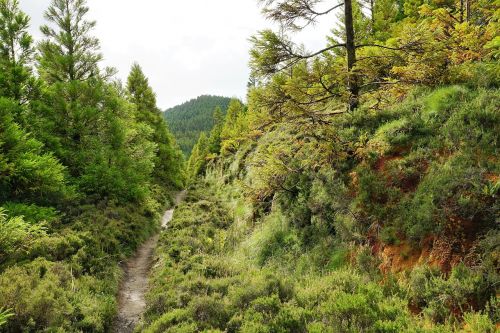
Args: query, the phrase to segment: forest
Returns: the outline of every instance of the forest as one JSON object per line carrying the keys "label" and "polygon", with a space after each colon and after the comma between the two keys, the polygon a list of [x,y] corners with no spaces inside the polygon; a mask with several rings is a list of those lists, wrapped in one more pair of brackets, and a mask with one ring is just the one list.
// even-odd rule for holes
{"label": "forest", "polygon": [[[215,124],[215,118],[224,116],[229,104],[230,98],[207,95],[203,95],[182,104],[169,109],[164,112],[164,116],[173,135],[186,158],[190,156],[192,150],[202,132],[208,133]],[[214,115],[216,107],[220,108],[220,115]]]}
{"label": "forest", "polygon": [[[280,28],[255,32],[250,39],[250,76],[246,100],[203,96],[163,115],[156,104],[155,94],[139,64],[132,65],[126,84],[116,80],[114,68],[103,68],[98,39],[91,35],[96,22],[88,20],[86,0],[53,0],[45,14],[44,39],[36,42],[26,31],[31,19],[19,9],[18,0],[0,0],[0,332],[112,332],[119,305],[117,295],[125,275],[121,265],[150,236],[160,234],[152,263],[144,313],[131,332],[366,333],[495,333],[500,329],[500,199],[500,62],[500,0],[255,0],[265,18]],[[309,50],[296,40],[296,33],[323,20],[332,20],[332,29],[322,49]],[[160,214],[175,205],[172,221],[160,232]],[[173,196],[185,188],[187,196],[176,206]]]}
{"label": "forest", "polygon": [[36,43],[27,31],[31,19],[19,9],[18,0],[0,0],[0,323],[0,330],[7,332],[104,332],[110,329],[116,310],[116,295],[121,277],[119,262],[132,253],[138,245],[157,229],[157,219],[163,208],[171,204],[171,193],[184,186],[184,159],[156,104],[155,95],[139,65],[133,65],[125,85],[112,79],[114,69],[101,67],[102,55],[99,50],[99,40],[91,35],[95,22],[86,19],[88,9],[84,0],[54,0],[46,12],[46,24],[40,28],[45,38]]}

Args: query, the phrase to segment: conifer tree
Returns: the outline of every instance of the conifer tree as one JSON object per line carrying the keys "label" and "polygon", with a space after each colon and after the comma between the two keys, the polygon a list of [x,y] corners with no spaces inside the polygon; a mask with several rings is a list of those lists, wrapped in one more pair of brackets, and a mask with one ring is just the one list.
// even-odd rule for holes
{"label": "conifer tree", "polygon": [[49,25],[45,25],[40,28],[46,39],[40,45],[39,71],[41,76],[50,83],[57,82],[65,82],[77,80],[82,81],[98,76],[99,72],[98,64],[103,59],[100,50],[99,40],[91,35],[91,32],[94,28],[97,22],[85,20],[89,9],[86,5],[86,0],[52,0],[51,5],[45,13],[45,18],[49,21]]}
{"label": "conifer tree", "polygon": [[133,64],[129,75],[127,79],[127,90],[129,94],[130,100],[133,103],[137,106],[137,117],[139,121],[151,123],[157,122],[156,116],[161,114],[156,104],[156,96],[149,84],[149,81],[144,74],[139,64]]}
{"label": "conifer tree", "polygon": [[227,112],[221,132],[221,153],[225,154],[228,152],[237,150],[242,135],[245,131],[248,126],[246,117],[245,106],[237,99],[232,99],[229,105]]}
{"label": "conifer tree", "polygon": [[[394,51],[409,50],[418,46],[414,41],[410,41],[405,45],[393,46],[376,44],[373,40],[362,38],[368,36],[370,31],[356,31],[356,27],[368,28],[371,24],[366,24],[364,15],[360,8],[359,0],[346,0],[342,2],[326,0],[287,0],[283,1],[271,0],[258,0],[265,4],[264,13],[267,18],[279,23],[282,28],[279,34],[269,30],[261,31],[258,36],[252,37],[251,64],[254,76],[265,78],[279,72],[283,72],[309,60],[316,60],[323,56],[327,57],[332,54],[343,57],[345,64],[341,72],[334,75],[339,78],[334,82],[325,82],[324,77],[333,73],[316,73],[319,77],[315,83],[322,89],[322,93],[307,95],[308,102],[290,100],[300,107],[317,105],[321,107],[326,101],[343,97],[348,106],[347,110],[353,110],[358,106],[362,88],[377,86],[386,82],[362,82],[363,76],[359,74],[358,54],[362,48],[373,47]],[[325,48],[312,52],[306,52],[303,47],[299,47],[286,35],[287,31],[297,31],[317,22],[320,17],[325,17],[341,6],[344,12],[340,15],[341,21],[341,29]],[[327,3],[329,8],[325,10],[320,10],[316,7],[323,3]],[[378,6],[375,1],[372,7]],[[346,89],[346,93],[341,92]]]}
{"label": "conifer tree", "polygon": [[224,118],[222,110],[218,105],[214,111],[213,116],[214,122],[214,126],[210,132],[209,141],[209,152],[213,154],[219,154],[221,147],[221,135],[224,124]]}
{"label": "conifer tree", "polygon": [[52,154],[44,152],[43,144],[24,131],[15,121],[15,115],[19,113],[20,106],[12,100],[0,98],[0,204],[6,201],[19,199],[39,203],[50,203],[63,198],[66,194],[66,187],[64,173],[64,168]]}
{"label": "conifer tree", "polygon": [[280,36],[270,31],[262,31],[259,38],[253,37],[254,48],[252,52],[252,64],[257,73],[271,74],[280,70],[291,67],[299,61],[315,57],[337,48],[344,48],[346,52],[347,68],[347,87],[349,91],[348,104],[350,109],[356,108],[358,104],[359,90],[359,79],[354,70],[357,61],[356,56],[356,49],[352,0],[346,0],[342,3],[335,2],[326,10],[320,11],[314,7],[322,1],[312,0],[289,0],[281,2],[273,0],[258,0],[266,5],[263,13],[270,19],[280,23],[284,30],[301,30],[310,25],[315,23],[319,17],[327,15],[340,7],[344,8],[343,22],[344,26],[344,41],[330,45],[326,48],[310,54],[305,54],[296,48],[293,43],[284,36]]}
{"label": "conifer tree", "polygon": [[158,146],[154,163],[155,167],[153,173],[156,182],[162,189],[166,186],[177,188],[182,186],[183,181],[180,176],[180,171],[183,167],[183,158],[181,152],[177,148],[175,142],[159,109],[156,104],[156,98],[147,78],[138,64],[134,64],[127,80],[127,91],[129,95],[129,99],[136,107],[136,119],[140,122],[147,124],[153,131],[149,139]]}
{"label": "conifer tree", "polygon": [[239,115],[244,112],[244,107],[240,101],[236,99],[232,99],[229,105],[227,112],[221,132],[221,137],[224,139],[228,139],[235,135],[233,135],[237,130],[237,122]]}
{"label": "conifer tree", "polygon": [[33,89],[34,82],[31,73],[30,66],[34,52],[33,41],[31,36],[28,32],[30,18],[20,10],[18,0],[0,0],[0,94],[4,96],[12,98],[22,103],[26,101],[29,94]]}
{"label": "conifer tree", "polygon": [[209,152],[209,142],[206,133],[202,132],[200,136],[198,141],[193,148],[192,152],[187,165],[187,171],[189,180],[194,180],[198,175],[202,174],[205,170],[206,165],[207,161],[207,157]]}

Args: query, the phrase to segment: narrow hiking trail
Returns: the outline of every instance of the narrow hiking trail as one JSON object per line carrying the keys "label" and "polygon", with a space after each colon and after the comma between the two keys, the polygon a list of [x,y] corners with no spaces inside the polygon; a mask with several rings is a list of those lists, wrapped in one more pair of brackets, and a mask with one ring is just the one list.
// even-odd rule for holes
{"label": "narrow hiking trail", "polygon": [[[133,332],[135,327],[140,320],[146,306],[145,295],[147,291],[149,274],[151,269],[155,250],[157,246],[159,238],[159,233],[153,236],[140,246],[135,255],[128,260],[124,266],[124,271],[125,275],[121,285],[118,297],[118,313],[114,325],[113,332],[118,333],[129,333]],[[161,223],[162,230],[166,229],[173,216],[174,209],[170,209],[164,213]],[[185,191],[178,193],[175,200],[176,205],[185,197]]]}

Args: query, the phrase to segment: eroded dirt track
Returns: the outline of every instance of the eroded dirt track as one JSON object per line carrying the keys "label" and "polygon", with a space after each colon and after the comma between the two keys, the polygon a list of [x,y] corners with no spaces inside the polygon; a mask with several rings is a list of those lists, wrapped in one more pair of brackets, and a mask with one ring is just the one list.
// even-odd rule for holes
{"label": "eroded dirt track", "polygon": [[[121,285],[118,298],[118,314],[112,331],[116,333],[131,333],[140,320],[146,306],[145,296],[148,288],[148,279],[151,268],[154,255],[154,251],[158,244],[159,234],[152,237],[140,246],[135,255],[128,260],[124,267],[124,279]],[[162,228],[165,229],[172,218],[174,209],[165,212],[161,222]],[[176,204],[181,201],[185,193],[181,191],[176,198]]]}

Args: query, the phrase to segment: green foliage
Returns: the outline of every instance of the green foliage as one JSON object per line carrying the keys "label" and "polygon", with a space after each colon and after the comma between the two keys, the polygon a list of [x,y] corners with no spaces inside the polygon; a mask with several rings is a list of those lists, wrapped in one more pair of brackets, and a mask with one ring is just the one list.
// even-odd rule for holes
{"label": "green foliage", "polygon": [[0,4],[0,307],[0,322],[2,332],[109,332],[114,318],[117,304],[116,299],[120,278],[119,262],[132,252],[157,229],[160,209],[169,204],[171,191],[183,185],[183,159],[156,105],[154,95],[139,67],[135,65],[126,93],[118,83],[109,81],[110,70],[100,71],[99,41],[90,35],[95,23],[85,20],[88,9],[83,0],[53,1],[45,16],[51,25],[41,27],[46,39],[39,44],[38,64],[39,78],[32,76],[33,39],[27,33],[29,18],[19,10],[18,0],[2,0]]}
{"label": "green foliage", "polygon": [[[286,120],[269,128],[267,132],[253,135],[254,127],[236,131],[232,137],[221,135],[221,147],[238,137],[238,144],[234,149],[215,155],[209,153],[209,140],[204,135],[200,141],[204,165],[189,200],[189,207],[180,207],[174,219],[174,229],[164,234],[164,246],[159,252],[161,263],[155,274],[145,327],[159,327],[158,318],[182,311],[185,316],[174,322],[166,319],[161,329],[167,331],[181,325],[192,325],[197,330],[246,331],[278,332],[282,331],[409,332],[449,332],[488,329],[496,319],[489,304],[498,282],[495,227],[498,163],[493,157],[498,145],[497,90],[449,86],[434,90],[420,89],[398,105],[378,112],[362,107],[353,112],[335,116],[330,125],[333,130],[318,125],[316,136],[308,135],[309,127],[294,126]],[[432,268],[426,266],[413,268],[417,260],[430,261],[421,247],[430,252],[428,239],[445,240],[457,248],[444,248],[451,253]],[[220,206],[232,213],[234,222],[221,228],[206,221],[217,220],[197,213],[196,198],[201,203],[209,199],[212,213]],[[250,100],[249,109],[241,114],[244,121],[268,121],[268,114]],[[277,282],[280,287],[273,294],[261,280]],[[385,268],[407,272],[393,277]],[[251,211],[245,214],[241,208],[247,205]],[[214,242],[206,242],[207,234]],[[457,265],[461,259],[468,264]]]}
{"label": "green foliage", "polygon": [[445,278],[436,271],[425,267],[416,268],[411,274],[410,287],[410,298],[412,303],[419,308],[423,310],[423,314],[429,317],[436,322],[443,322],[451,317],[454,312],[462,312],[473,310],[472,304],[478,304],[485,289],[486,282],[482,277],[480,272],[476,272],[462,265],[459,265],[453,269],[449,277]]}
{"label": "green foliage", "polygon": [[239,147],[239,145],[242,140],[245,133],[248,129],[248,124],[247,120],[245,116],[246,110],[245,106],[238,100],[232,99],[228,107],[226,116],[224,121],[224,125],[222,126],[220,135],[222,142],[221,153],[224,154],[228,152],[235,152]]}
{"label": "green foliage", "polygon": [[205,169],[210,152],[209,139],[203,131],[199,137],[198,141],[193,148],[189,160],[187,164],[187,170],[188,176],[190,180],[194,179],[205,171]]}
{"label": "green foliage", "polygon": [[22,216],[24,220],[32,224],[42,221],[46,222],[50,226],[54,227],[58,224],[59,214],[54,207],[46,207],[38,206],[34,204],[28,204],[8,202],[2,205],[8,213],[12,216]]}
{"label": "green foliage", "polygon": [[221,136],[224,125],[224,113],[220,107],[216,107],[214,111],[213,117],[214,121],[214,126],[210,132],[209,139],[209,152],[212,154],[219,154],[221,150],[221,140],[222,142]]}
{"label": "green foliage", "polygon": [[484,332],[488,333],[493,332],[497,329],[495,323],[486,315],[478,313],[466,313],[464,316],[465,325],[469,331],[475,333]]}
{"label": "green foliage", "polygon": [[220,154],[224,155],[230,152],[235,152],[238,148],[240,143],[244,140],[246,132],[248,131],[248,122],[245,115],[245,109],[242,103],[236,99],[232,99],[229,104],[226,115],[223,119],[223,114],[221,108],[216,108],[213,116],[215,124],[208,136],[203,132],[201,133],[197,143],[193,148],[188,162],[187,169],[188,177],[193,181],[198,175],[203,175],[209,162],[215,158]]}
{"label": "green foliage", "polygon": [[71,224],[60,227],[55,223],[51,226],[42,221],[28,223],[20,217],[8,217],[2,215],[0,235],[0,268],[0,307],[11,308],[15,316],[6,324],[9,331],[29,330],[62,329],[66,331],[78,331],[107,332],[115,314],[116,301],[115,296],[118,289],[120,275],[117,262],[126,254],[130,253],[152,233],[156,226],[146,212],[137,210],[132,207],[111,206],[98,208],[89,206],[74,207],[80,211],[77,216],[71,216]]}
{"label": "green foliage", "polygon": [[215,109],[219,106],[224,116],[230,101],[230,98],[215,96],[204,95],[175,107],[169,109],[164,112],[164,116],[167,121],[169,128],[172,132],[185,156],[189,157],[192,150],[202,132],[208,133],[215,125],[217,121],[212,116]]}
{"label": "green foliage", "polygon": [[6,324],[8,319],[8,318],[12,316],[12,312],[11,314],[10,310],[6,310],[0,309],[0,327]]}
{"label": "green foliage", "polygon": [[28,31],[30,18],[19,9],[19,4],[18,0],[4,0],[0,2],[0,66],[1,70],[0,79],[0,95],[18,100],[23,103],[27,102],[27,99],[33,95],[36,85],[35,79],[31,77],[31,68],[28,67],[33,58],[34,51],[33,40]]}
{"label": "green foliage", "polygon": [[[119,263],[158,228],[159,210],[171,201],[170,192],[183,186],[186,177],[192,185],[185,202],[178,207],[167,231],[162,234],[141,330],[153,332],[494,332],[498,321],[498,240],[499,148],[498,33],[498,2],[385,0],[345,2],[346,8],[325,49],[309,53],[284,34],[264,31],[252,39],[252,75],[247,106],[238,100],[206,95],[165,112],[165,116],[185,155],[192,151],[185,173],[182,155],[156,104],[156,96],[138,63],[133,65],[125,88],[111,79],[113,70],[100,68],[99,40],[91,35],[96,23],[87,19],[86,0],[53,0],[45,15],[48,23],[40,29],[46,38],[38,44],[37,76],[33,75],[34,41],[28,33],[29,17],[20,11],[18,0],[0,0],[0,327],[5,332],[108,332],[115,315],[120,274]],[[287,30],[300,30],[336,8],[318,10],[316,0],[265,1],[264,13]],[[351,17],[355,36],[347,30]]]}
{"label": "green foliage", "polygon": [[[190,190],[186,203],[181,204],[175,213],[168,232],[163,233],[158,253],[159,263],[153,274],[152,287],[148,296],[148,308],[142,330],[146,332],[175,332],[182,329],[189,331],[270,332],[328,332],[332,331],[353,332],[432,332],[424,329],[425,322],[415,321],[408,310],[403,285],[395,286],[377,281],[375,277],[361,272],[346,263],[347,251],[339,248],[332,254],[331,271],[300,272],[296,269],[301,257],[307,255],[308,248],[295,241],[296,247],[304,252],[285,245],[293,232],[276,229],[277,225],[283,224],[279,217],[270,218],[260,227],[250,231],[250,238],[240,244],[232,244],[225,241],[235,226],[221,221],[229,219],[221,208],[225,203],[217,201],[212,184]],[[440,285],[433,290],[443,296],[447,291],[464,296],[474,292],[478,276],[458,268],[448,280],[437,278],[436,283]],[[466,315],[468,321],[477,325],[488,325],[488,318],[472,312]],[[447,324],[434,326],[439,332],[451,332],[452,328]],[[428,299],[442,298],[446,304],[446,297],[435,296]],[[275,260],[269,261],[269,255],[273,256]],[[463,283],[459,290],[455,288]],[[267,259],[261,260],[263,254]]]}
{"label": "green foliage", "polygon": [[367,147],[360,151],[370,165],[362,164],[356,169],[356,201],[361,213],[371,216],[372,220],[387,225],[382,235],[389,244],[398,241],[393,230],[404,231],[408,237],[421,240],[427,235],[445,232],[451,219],[471,220],[478,229],[489,228],[496,210],[492,204],[495,194],[491,183],[485,178],[485,174],[497,172],[497,166],[486,159],[498,147],[498,137],[497,133],[498,115],[496,101],[498,92],[494,90],[486,91],[482,90],[474,91],[461,87],[454,86],[439,89],[415,102],[411,100],[395,109],[392,114],[393,120],[379,119],[383,121],[376,130],[370,129],[373,133],[373,137],[367,139]]}
{"label": "green foliage", "polygon": [[47,145],[68,169],[73,181],[82,192],[100,198],[109,197],[124,201],[143,200],[149,191],[147,182],[153,170],[153,158],[156,144],[147,139],[151,129],[143,124],[135,121],[132,107],[120,97],[115,88],[103,81],[73,81],[68,83],[57,83],[49,87],[45,93],[43,103],[36,104],[32,112],[37,114],[38,120],[31,125],[35,133],[39,133]]}
{"label": "green foliage", "polygon": [[95,77],[99,74],[98,64],[102,59],[102,55],[98,52],[100,47],[98,39],[89,34],[95,26],[97,22],[84,20],[89,9],[86,5],[86,0],[53,0],[49,8],[45,13],[45,18],[49,21],[51,25],[45,25],[41,27],[41,31],[46,38],[39,46],[40,51],[39,64],[38,69],[43,79],[50,83],[59,82],[67,82],[77,80],[86,80]]}
{"label": "green foliage", "polygon": [[[6,328],[10,331],[38,331],[46,329],[56,330],[105,332],[113,318],[115,302],[113,292],[117,290],[117,284],[113,282],[106,282],[90,276],[78,276],[69,264],[53,263],[39,258],[26,266],[8,268],[0,277],[0,292],[2,306],[10,306],[15,314],[8,322]],[[112,273],[102,276],[112,281]]]}
{"label": "green foliage", "polygon": [[45,236],[46,234],[45,228],[43,224],[35,225],[31,225],[23,220],[23,218],[18,216],[13,218],[8,218],[4,209],[0,207],[0,265],[4,264],[7,260],[17,261],[20,255],[25,253],[37,239]]}
{"label": "green foliage", "polygon": [[156,105],[156,99],[153,91],[149,85],[148,81],[138,64],[134,64],[129,75],[127,83],[127,89],[132,103],[136,106],[137,110],[136,120],[152,128],[152,132],[149,136],[149,140],[157,144],[155,156],[152,160],[154,164],[154,168],[152,174],[156,184],[161,188],[166,188],[171,185],[175,189],[180,189],[183,184],[182,172],[184,167],[183,162],[183,157],[178,149],[174,140],[166,125],[165,121]]}
{"label": "green foliage", "polygon": [[66,186],[65,167],[50,153],[44,152],[42,143],[31,136],[14,121],[14,115],[19,113],[22,109],[12,101],[0,97],[0,202],[22,198],[42,203],[49,203],[63,199],[70,191]]}

